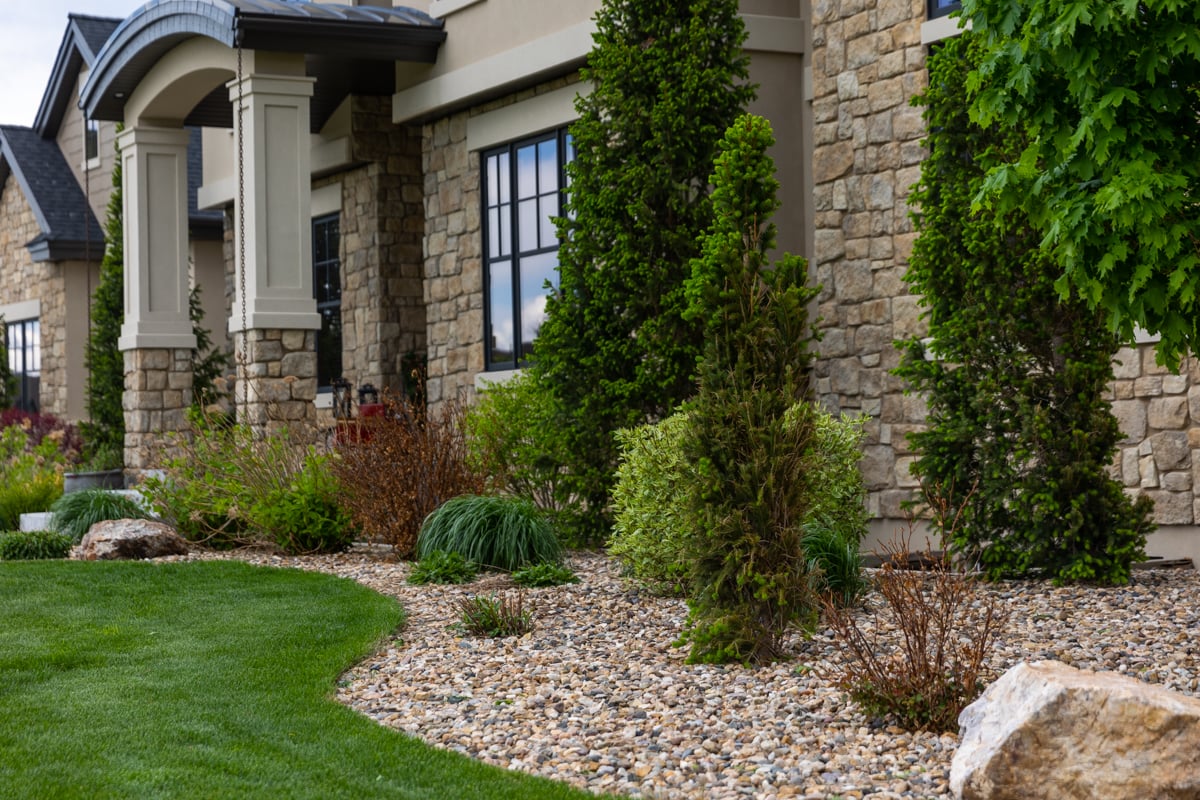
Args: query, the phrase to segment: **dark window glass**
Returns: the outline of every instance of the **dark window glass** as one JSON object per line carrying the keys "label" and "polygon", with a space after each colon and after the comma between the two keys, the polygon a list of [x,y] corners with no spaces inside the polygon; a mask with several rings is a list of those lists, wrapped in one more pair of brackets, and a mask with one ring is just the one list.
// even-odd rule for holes
{"label": "dark window glass", "polygon": [[342,336],[339,215],[334,214],[313,219],[313,284],[317,310],[321,317],[321,327],[317,339],[317,373],[319,390],[331,391],[333,381],[342,376]]}
{"label": "dark window glass", "polygon": [[10,371],[17,380],[18,391],[15,406],[25,411],[36,412],[40,410],[40,384],[41,352],[40,327],[39,319],[11,322],[6,325],[6,343]]}
{"label": "dark window glass", "polygon": [[545,284],[558,285],[558,240],[554,218],[560,214],[562,194],[566,185],[564,167],[574,154],[571,139],[564,129],[490,150],[483,154],[484,205],[483,222],[485,285],[487,293],[485,331],[487,365],[489,369],[513,369],[527,363],[532,354],[533,343],[542,322],[548,291]]}
{"label": "dark window glass", "polygon": [[944,16],[952,12],[961,8],[961,0],[927,0],[927,11],[929,19]]}
{"label": "dark window glass", "polygon": [[85,160],[90,161],[97,158],[99,154],[99,123],[94,120],[87,120],[85,123]]}

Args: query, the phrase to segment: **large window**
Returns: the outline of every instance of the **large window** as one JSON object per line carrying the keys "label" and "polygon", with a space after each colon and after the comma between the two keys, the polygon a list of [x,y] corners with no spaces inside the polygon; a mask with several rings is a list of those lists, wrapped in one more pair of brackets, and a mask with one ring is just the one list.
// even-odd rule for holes
{"label": "large window", "polygon": [[10,371],[17,380],[18,391],[15,406],[25,411],[36,412],[40,410],[40,379],[41,357],[40,325],[38,319],[31,319],[6,324],[6,344]]}
{"label": "large window", "polygon": [[565,185],[564,165],[573,156],[571,137],[563,129],[483,152],[483,211],[486,357],[488,369],[515,369],[530,360],[533,344],[542,322],[547,294],[546,282],[558,285],[558,239],[554,218],[560,214],[560,203]]}
{"label": "large window", "polygon": [[321,326],[317,340],[317,372],[319,391],[330,391],[333,381],[342,376],[342,336],[339,214],[330,214],[313,219],[313,284],[317,310],[321,317]]}

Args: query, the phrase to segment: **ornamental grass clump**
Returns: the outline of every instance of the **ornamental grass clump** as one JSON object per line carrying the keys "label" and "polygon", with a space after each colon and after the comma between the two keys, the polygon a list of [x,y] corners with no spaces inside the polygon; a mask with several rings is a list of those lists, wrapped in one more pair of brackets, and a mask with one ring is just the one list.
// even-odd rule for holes
{"label": "ornamental grass clump", "polygon": [[145,519],[150,517],[149,513],[130,497],[103,489],[89,489],[62,495],[51,507],[52,516],[51,525],[52,529],[69,537],[76,542],[80,541],[93,524],[103,521],[126,519]]}
{"label": "ornamental grass clump", "polygon": [[416,552],[419,560],[436,550],[459,553],[467,560],[488,568],[512,572],[527,566],[546,563],[558,564],[562,557],[562,548],[552,526],[532,503],[524,499],[505,496],[464,495],[449,500],[426,518],[417,541]]}
{"label": "ornamental grass clump", "polygon": [[494,638],[522,635],[531,631],[533,626],[533,618],[532,609],[526,608],[524,592],[520,590],[514,594],[501,597],[491,596],[476,596],[461,598],[457,601],[460,614],[459,626],[465,632],[471,635]]}
{"label": "ornamental grass clump", "polygon": [[0,559],[5,561],[22,560],[65,559],[75,542],[70,536],[52,531],[11,531],[0,534]]}

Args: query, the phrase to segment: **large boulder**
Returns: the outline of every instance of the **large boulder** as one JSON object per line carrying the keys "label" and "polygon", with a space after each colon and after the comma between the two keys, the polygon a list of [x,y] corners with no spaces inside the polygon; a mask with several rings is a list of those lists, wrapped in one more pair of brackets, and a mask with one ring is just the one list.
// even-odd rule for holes
{"label": "large boulder", "polygon": [[1057,662],[1019,663],[988,688],[978,700],[963,710],[959,718],[961,742],[951,766],[950,785],[956,797],[968,800],[1093,800],[1200,799],[1200,700],[1117,674],[1082,671]]}
{"label": "large boulder", "polygon": [[72,557],[84,560],[144,559],[170,555],[184,555],[188,553],[188,543],[169,526],[161,522],[138,519],[122,519],[95,523],[72,553]]}

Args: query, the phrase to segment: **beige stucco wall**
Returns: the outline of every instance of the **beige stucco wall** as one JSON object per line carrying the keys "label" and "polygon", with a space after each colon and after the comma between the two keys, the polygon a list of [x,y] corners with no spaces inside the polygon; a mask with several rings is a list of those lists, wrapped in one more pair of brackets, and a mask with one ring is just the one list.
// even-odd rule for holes
{"label": "beige stucco wall", "polygon": [[[56,137],[57,144],[75,175],[80,187],[86,187],[93,212],[102,225],[105,218],[108,200],[112,192],[112,171],[116,157],[114,146],[117,124],[103,121],[98,123],[98,157],[89,162],[85,161],[83,111],[73,102],[68,105]],[[72,97],[76,99],[89,74],[83,69],[72,91]]]}

